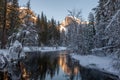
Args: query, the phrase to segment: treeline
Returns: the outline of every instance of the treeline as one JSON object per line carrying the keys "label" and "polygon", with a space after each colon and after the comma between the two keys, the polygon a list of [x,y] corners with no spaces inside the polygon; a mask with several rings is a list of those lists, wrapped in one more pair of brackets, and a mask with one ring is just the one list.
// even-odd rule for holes
{"label": "treeline", "polygon": [[38,15],[36,23],[36,26],[39,37],[39,45],[42,45],[40,46],[45,45],[49,46],[52,45],[50,46],[56,45],[60,45],[59,41],[60,39],[60,35],[59,26],[58,28],[59,24],[59,21],[58,24],[54,18],[53,18],[50,20],[47,19],[47,18],[43,13],[42,11],[41,16]]}
{"label": "treeline", "polygon": [[39,44],[38,44],[39,46],[44,45],[48,45],[46,46],[53,45],[59,45],[60,33],[58,28],[59,22],[58,22],[54,19],[48,20],[46,16],[45,16],[42,11],[41,15],[38,15],[38,17],[35,16],[34,12],[31,11],[30,2],[30,0],[27,3],[23,10],[21,8],[19,5],[18,0],[0,0],[0,47],[2,48],[6,48],[9,41],[8,39],[13,33],[17,33],[21,30],[28,29],[23,27],[28,27],[32,29],[34,29],[34,27],[37,32],[38,36],[38,40],[37,40]]}

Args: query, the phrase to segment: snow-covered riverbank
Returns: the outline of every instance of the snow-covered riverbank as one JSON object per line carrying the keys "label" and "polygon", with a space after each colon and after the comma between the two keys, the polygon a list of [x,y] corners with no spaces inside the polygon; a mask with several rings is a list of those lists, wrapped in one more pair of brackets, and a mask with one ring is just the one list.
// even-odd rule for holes
{"label": "snow-covered riverbank", "polygon": [[4,54],[2,55],[7,56],[9,54],[9,50],[5,49],[1,49],[0,52],[0,54]]}
{"label": "snow-covered riverbank", "polygon": [[102,71],[108,72],[119,76],[120,78],[119,71],[114,68],[113,68],[112,64],[113,66],[113,59],[109,57],[102,57],[91,55],[83,55],[71,54],[72,58],[77,59],[75,60],[79,60],[79,64],[85,67],[88,67],[98,69]]}
{"label": "snow-covered riverbank", "polygon": [[23,51],[24,50],[26,52],[32,52],[36,51],[45,52],[58,51],[66,50],[68,48],[64,47],[24,47]]}
{"label": "snow-covered riverbank", "polygon": [[[67,48],[65,47],[24,47],[23,50],[25,52],[32,52],[36,51],[45,52],[58,51],[67,50]],[[7,49],[2,49],[1,51],[0,49],[0,54],[8,55],[9,54],[9,50]]]}
{"label": "snow-covered riverbank", "polygon": [[[20,56],[18,52],[16,52],[18,48],[2,49],[0,51],[0,65],[2,64],[6,64],[5,60],[6,58],[9,62],[12,58],[14,60],[18,59],[18,55],[20,57],[25,57],[25,52],[37,52],[35,51],[43,52],[47,52],[60,51],[67,50],[67,48],[65,47],[23,47],[23,49],[21,53],[20,52]],[[2,66],[0,66],[0,67],[1,67]]]}

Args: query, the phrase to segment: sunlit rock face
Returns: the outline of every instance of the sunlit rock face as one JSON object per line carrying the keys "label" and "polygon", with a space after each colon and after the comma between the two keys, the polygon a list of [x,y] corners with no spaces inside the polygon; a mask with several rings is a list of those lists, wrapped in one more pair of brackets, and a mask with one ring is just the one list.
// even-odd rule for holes
{"label": "sunlit rock face", "polygon": [[65,22],[64,26],[71,25],[69,24],[73,23],[74,19],[72,17],[68,16],[65,18]]}
{"label": "sunlit rock face", "polygon": [[78,18],[70,16],[69,16],[65,17],[65,18],[61,23],[59,26],[60,31],[62,32],[63,30],[67,33],[69,27],[75,24],[80,25],[84,26],[83,27],[87,25],[89,22],[85,21],[82,21]]}
{"label": "sunlit rock face", "polygon": [[81,23],[80,19],[76,18],[73,18],[72,16],[69,16],[65,17],[65,18],[61,23],[60,25],[64,26],[65,27],[66,27],[74,22],[78,23],[79,25]]}
{"label": "sunlit rock face", "polygon": [[[34,23],[35,23],[37,18],[35,14],[32,10],[28,9],[25,7],[20,7],[19,10],[20,14],[21,13],[19,17],[20,17],[20,20],[21,18],[23,23],[24,23],[26,19],[27,18],[25,18],[27,14],[31,14],[29,16],[29,20]],[[24,19],[23,20],[23,18],[24,18]]]}
{"label": "sunlit rock face", "polygon": [[65,18],[61,23],[59,26],[60,31],[62,34],[63,30],[66,34],[68,32],[68,28],[70,25],[75,23],[80,24],[81,20],[80,22],[80,19],[76,18],[73,18],[72,16],[69,16],[65,17]]}

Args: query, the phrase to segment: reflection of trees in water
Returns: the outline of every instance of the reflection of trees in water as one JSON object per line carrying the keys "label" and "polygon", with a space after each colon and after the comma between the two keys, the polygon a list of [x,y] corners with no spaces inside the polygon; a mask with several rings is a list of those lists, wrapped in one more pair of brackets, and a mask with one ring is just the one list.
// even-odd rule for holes
{"label": "reflection of trees in water", "polygon": [[8,74],[5,70],[5,72],[0,72],[0,80],[8,80]]}
{"label": "reflection of trees in water", "polygon": [[59,56],[58,54],[50,53],[46,54],[48,53],[46,53],[41,55],[34,54],[28,55],[28,57],[26,61],[23,62],[25,63],[23,63],[25,71],[27,71],[26,73],[26,77],[30,76],[28,77],[31,79],[35,79],[35,80],[39,79],[41,80],[45,80],[46,77],[48,77],[48,74],[51,78],[52,79],[57,73],[59,76],[59,68],[60,66],[65,73],[66,74],[67,74],[70,80],[75,80],[73,79],[78,80],[79,80],[80,76],[77,75],[79,71],[79,67],[77,62],[73,61],[70,57],[71,56],[61,55]]}
{"label": "reflection of trees in water", "polygon": [[36,80],[45,80],[45,78],[49,78],[50,76],[51,80],[54,76],[58,75],[59,78],[59,74],[60,68],[61,66],[61,68],[64,72],[63,74],[62,72],[63,76],[65,72],[65,74],[66,75],[62,77],[68,77],[66,78],[67,80],[69,76],[69,80],[79,80],[80,76],[75,77],[77,76],[75,75],[77,75],[79,71],[79,67],[77,63],[76,65],[76,62],[71,59],[70,56],[64,55],[55,54],[57,53],[55,52],[51,53],[47,53],[43,54],[37,53],[26,53],[26,59],[23,60],[19,62],[15,63],[13,62],[9,63],[8,67],[8,71],[3,73],[0,72],[0,80],[33,80],[31,79]]}
{"label": "reflection of trees in water", "polygon": [[7,68],[6,68],[0,72],[0,80],[20,80],[21,78],[21,71],[20,67],[19,62],[15,61],[13,62],[9,62],[7,66]]}
{"label": "reflection of trees in water", "polygon": [[52,57],[52,54],[51,56],[49,55],[38,55],[40,54],[36,55],[38,54],[34,54],[29,56],[28,54],[29,57],[27,57],[27,60],[23,62],[23,66],[22,64],[24,71],[28,71],[26,73],[27,76],[25,77],[28,77],[28,74],[30,79],[34,79],[37,80],[35,79],[45,80],[45,77],[49,75],[51,76],[51,79],[56,73],[60,73],[57,71],[59,71],[58,58],[56,57]]}
{"label": "reflection of trees in water", "polygon": [[3,72],[5,71],[1,72],[0,73],[0,80],[29,80],[33,79],[35,80],[39,79],[41,80],[45,80],[45,77],[49,75],[50,75],[51,79],[55,74],[58,74],[59,72],[58,58],[52,55],[51,56],[49,55],[41,55],[36,53],[32,54],[34,53],[31,54],[31,53],[27,55],[27,59],[24,60],[18,63],[12,63],[12,62],[8,64],[8,68],[7,70],[9,71]]}
{"label": "reflection of trees in water", "polygon": [[78,61],[72,59],[69,55],[63,54],[62,53],[59,57],[59,64],[62,69],[66,75],[66,77],[69,77],[69,80],[79,80],[80,79],[79,72],[79,65]]}

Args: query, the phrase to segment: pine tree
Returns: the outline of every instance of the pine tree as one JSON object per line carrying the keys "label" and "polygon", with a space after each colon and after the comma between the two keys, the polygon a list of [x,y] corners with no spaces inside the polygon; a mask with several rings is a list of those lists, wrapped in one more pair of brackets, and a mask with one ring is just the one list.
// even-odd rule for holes
{"label": "pine tree", "polygon": [[3,25],[4,13],[4,0],[0,0],[0,44],[1,46],[2,36],[2,31]]}
{"label": "pine tree", "polygon": [[95,21],[94,16],[92,12],[90,12],[88,18],[89,22],[89,26],[93,27],[92,28],[93,35],[97,34],[96,33],[95,26]]}
{"label": "pine tree", "polygon": [[52,17],[51,22],[51,29],[52,39],[51,37],[53,44],[56,44],[56,22]]}
{"label": "pine tree", "polygon": [[60,38],[60,34],[59,30],[57,26],[59,26],[55,23],[57,22],[52,18],[51,20],[47,20],[47,18],[42,11],[40,18],[39,16],[40,15],[38,15],[36,23],[36,28],[39,30],[37,31],[39,35],[39,45],[43,44],[44,45],[51,45],[60,44],[58,42]]}
{"label": "pine tree", "polygon": [[40,47],[41,44],[41,40],[40,42],[41,38],[41,34],[40,36],[41,32],[41,23],[40,16],[38,15],[36,23],[36,27],[38,35],[38,44]]}
{"label": "pine tree", "polygon": [[12,3],[13,4],[9,6],[11,6],[11,9],[9,10],[11,10],[8,16],[9,16],[9,23],[10,21],[9,26],[10,26],[8,34],[10,35],[15,32],[16,32],[20,25],[19,11],[19,9],[18,0],[13,0]]}
{"label": "pine tree", "polygon": [[0,0],[0,29],[3,25],[3,21],[4,9],[4,0]]}
{"label": "pine tree", "polygon": [[25,20],[25,24],[28,26],[32,25],[31,24],[30,17],[31,19],[30,7],[30,0],[29,0],[26,5],[27,9],[26,8],[26,13],[27,13],[25,17],[24,16]]}
{"label": "pine tree", "polygon": [[95,12],[96,14],[95,13],[96,23],[96,30],[97,34],[95,36],[95,47],[100,48],[100,47],[104,47],[106,44],[106,42],[104,38],[105,36],[105,31],[104,33],[105,28],[107,25],[106,12],[105,8],[106,9],[104,6],[105,4],[108,0],[107,1],[105,0],[99,0],[99,4]]}
{"label": "pine tree", "polygon": [[94,20],[94,16],[92,12],[90,12],[88,18],[89,23],[88,26],[87,26],[83,29],[85,30],[84,33],[85,41],[86,45],[85,43],[86,48],[85,46],[86,50],[86,53],[90,53],[90,50],[94,48],[94,37],[96,33],[95,34],[96,30],[95,32],[95,27],[94,23],[95,25]]}
{"label": "pine tree", "polygon": [[3,12],[4,16],[3,14],[3,21],[2,34],[1,47],[1,48],[5,48],[6,44],[6,38],[7,40],[6,35],[6,26],[7,14],[7,0],[4,0],[3,5],[3,10],[4,8]]}
{"label": "pine tree", "polygon": [[39,23],[40,27],[39,29],[41,30],[39,31],[40,41],[38,41],[42,44],[46,45],[47,44],[48,34],[47,36],[48,32],[48,27],[47,22],[47,18],[43,13],[42,11],[40,19],[40,25]]}

